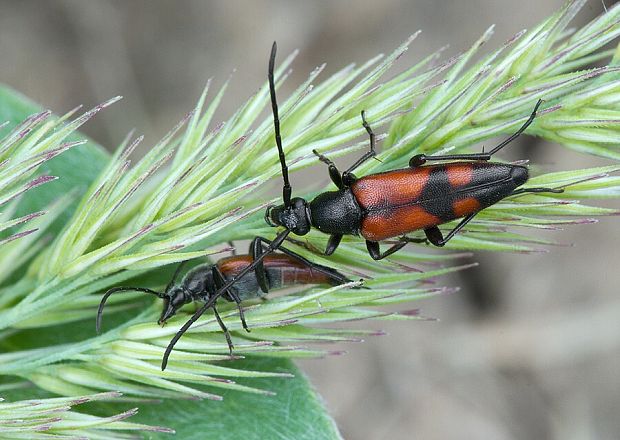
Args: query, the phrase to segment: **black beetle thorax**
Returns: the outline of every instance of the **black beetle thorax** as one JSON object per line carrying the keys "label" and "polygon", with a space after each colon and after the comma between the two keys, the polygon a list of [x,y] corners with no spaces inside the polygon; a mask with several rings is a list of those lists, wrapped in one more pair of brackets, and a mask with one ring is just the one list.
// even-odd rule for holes
{"label": "black beetle thorax", "polygon": [[198,266],[197,266],[188,272],[183,279],[183,287],[185,291],[190,297],[185,300],[188,302],[200,299],[208,294],[213,285],[213,278],[210,264],[203,264]]}
{"label": "black beetle thorax", "polygon": [[342,190],[326,192],[319,195],[309,203],[312,225],[322,232],[332,234],[339,234],[356,235],[359,233],[362,216],[362,211],[357,202],[351,190],[347,188]]}

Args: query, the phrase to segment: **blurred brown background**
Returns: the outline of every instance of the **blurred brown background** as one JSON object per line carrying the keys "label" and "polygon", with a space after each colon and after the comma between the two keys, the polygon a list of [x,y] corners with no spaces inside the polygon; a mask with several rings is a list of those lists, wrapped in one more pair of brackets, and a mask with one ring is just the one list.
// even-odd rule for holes
{"label": "blurred brown background", "polygon": [[[481,267],[440,283],[462,286],[460,293],[416,303],[426,316],[438,317],[441,321],[355,324],[389,331],[390,335],[347,346],[348,355],[301,363],[319,389],[346,439],[620,439],[620,311],[618,259],[618,218],[605,218],[598,224],[542,234],[575,247],[554,247],[542,255],[476,255]],[[449,0],[304,2],[300,1],[47,1],[0,1],[0,80],[59,113],[82,103],[89,107],[119,93],[126,98],[90,122],[84,131],[111,149],[134,127],[148,136],[143,145],[152,144],[193,106],[209,76],[219,85],[237,68],[217,119],[224,119],[265,80],[267,59],[271,42],[277,39],[282,54],[300,48],[292,76],[281,95],[301,82],[313,67],[327,61],[327,75],[352,61],[361,62],[380,52],[389,52],[416,29],[424,30],[406,54],[404,66],[449,43],[446,58],[466,48],[491,24],[497,24],[495,36],[485,50],[490,50],[521,29],[530,28],[562,5],[562,0]],[[606,163],[527,137],[511,150],[515,157],[527,157],[549,169],[579,167]],[[603,2],[592,0],[573,24],[582,23],[603,12]]]}

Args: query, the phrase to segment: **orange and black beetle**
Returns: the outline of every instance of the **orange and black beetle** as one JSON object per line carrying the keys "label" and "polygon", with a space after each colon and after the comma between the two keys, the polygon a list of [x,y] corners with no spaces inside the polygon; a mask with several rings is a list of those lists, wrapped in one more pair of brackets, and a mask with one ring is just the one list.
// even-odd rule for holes
{"label": "orange and black beetle", "polygon": [[[358,178],[352,173],[358,166],[375,156],[375,136],[362,111],[362,122],[370,137],[370,150],[342,174],[330,159],[314,150],[320,160],[328,165],[329,176],[339,190],[321,193],[310,202],[298,197],[291,199],[291,190],[279,130],[279,120],[273,78],[273,69],[276,47],[274,42],[270,60],[269,74],[276,143],[278,148],[284,182],[284,205],[267,207],[265,221],[272,226],[282,226],[286,229],[278,235],[274,242],[289,234],[306,235],[312,227],[330,235],[325,254],[330,255],[335,251],[344,235],[360,235],[365,238],[369,254],[374,260],[379,260],[399,250],[409,242],[428,242],[441,247],[470,221],[478,212],[508,196],[528,192],[563,192],[557,189],[543,188],[516,189],[528,180],[528,170],[525,166],[490,162],[491,156],[515,139],[533,122],[542,100],[538,101],[529,118],[518,131],[488,153],[429,156],[422,154],[411,157],[408,168],[378,173]],[[464,218],[445,238],[437,226],[458,218]],[[400,236],[397,243],[382,253],[379,248],[379,241]],[[426,239],[409,238],[404,234],[424,229]],[[438,165],[423,165],[428,161],[447,161],[451,160],[474,161],[470,162],[451,162]]]}
{"label": "orange and black beetle", "polygon": [[[215,301],[248,272],[254,270],[259,278],[261,260],[280,247],[289,234],[306,235],[313,227],[330,235],[325,254],[330,255],[335,251],[344,235],[360,235],[365,238],[368,251],[372,259],[379,260],[394,253],[410,242],[428,242],[441,247],[464,227],[479,211],[509,196],[524,193],[563,192],[559,189],[543,188],[516,189],[528,181],[528,170],[525,166],[489,162],[492,156],[520,135],[533,121],[542,102],[539,100],[529,118],[518,131],[487,153],[461,154],[436,156],[416,155],[410,159],[408,168],[373,174],[358,178],[352,173],[358,166],[375,156],[375,136],[362,111],[362,123],[370,138],[370,150],[342,174],[330,159],[314,150],[319,159],[328,165],[329,176],[339,190],[321,193],[310,202],[298,197],[293,198],[281,138],[274,80],[274,66],[277,46],[274,41],[271,53],[268,72],[275,136],[283,177],[283,205],[267,207],[264,220],[271,226],[284,226],[284,230],[277,235],[262,255],[258,256],[234,278],[228,281],[191,317],[170,342],[164,355],[163,368],[174,345],[183,334]],[[437,225],[462,217],[461,222],[444,237]],[[399,241],[384,252],[380,252],[379,241],[399,236]],[[405,234],[423,229],[427,238],[410,238]],[[424,165],[429,161],[471,161],[467,162],[451,162],[435,165]]]}

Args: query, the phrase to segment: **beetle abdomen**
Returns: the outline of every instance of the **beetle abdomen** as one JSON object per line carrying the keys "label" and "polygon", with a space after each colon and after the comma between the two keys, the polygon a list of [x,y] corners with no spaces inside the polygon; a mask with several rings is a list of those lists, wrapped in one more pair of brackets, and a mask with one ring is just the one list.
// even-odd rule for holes
{"label": "beetle abdomen", "polygon": [[397,170],[362,177],[350,187],[363,213],[361,225],[361,235],[368,240],[378,241],[403,235],[410,232],[438,225],[471,214],[487,207],[510,195],[516,188],[526,182],[528,178],[527,167],[490,162],[455,162],[438,165],[431,165]]}
{"label": "beetle abdomen", "polygon": [[[304,284],[338,284],[324,273],[317,271],[298,260],[285,254],[270,254],[263,259],[269,290]],[[253,262],[252,255],[239,255],[220,260],[217,265],[227,281],[231,279]],[[233,288],[241,300],[265,296],[259,286],[253,271],[240,278]],[[330,268],[322,267],[326,270],[337,272]],[[227,295],[226,299],[231,300]]]}

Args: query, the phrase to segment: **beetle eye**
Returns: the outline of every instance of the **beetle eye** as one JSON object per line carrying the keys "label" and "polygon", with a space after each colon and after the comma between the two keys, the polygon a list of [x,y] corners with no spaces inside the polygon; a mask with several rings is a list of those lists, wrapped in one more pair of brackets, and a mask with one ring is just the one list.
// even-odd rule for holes
{"label": "beetle eye", "polygon": [[277,206],[271,205],[266,208],[265,219],[266,223],[273,227],[276,227],[282,225],[282,214],[289,210],[285,209],[283,205]]}
{"label": "beetle eye", "polygon": [[272,219],[272,211],[275,206],[276,205],[268,205],[265,212],[265,216],[264,217],[265,221],[269,226],[274,227],[279,226],[273,222]]}

